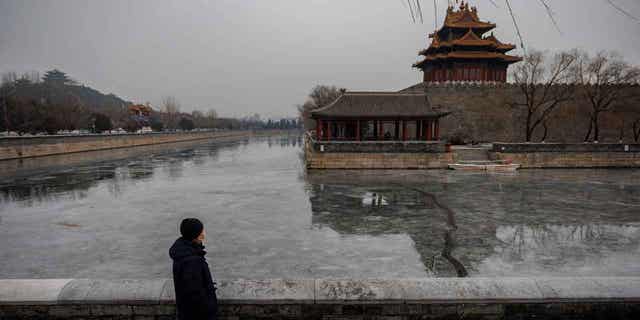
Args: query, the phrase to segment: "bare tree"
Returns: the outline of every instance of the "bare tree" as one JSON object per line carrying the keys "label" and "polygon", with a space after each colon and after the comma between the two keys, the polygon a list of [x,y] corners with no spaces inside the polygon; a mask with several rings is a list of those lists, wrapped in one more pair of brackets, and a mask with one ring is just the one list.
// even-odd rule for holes
{"label": "bare tree", "polygon": [[163,121],[166,127],[172,129],[176,129],[178,125],[178,120],[181,106],[175,97],[171,96],[165,96],[162,101],[162,108],[161,112],[162,112]]}
{"label": "bare tree", "polygon": [[16,82],[18,78],[16,72],[8,72],[2,74],[0,82],[0,104],[2,107],[2,126],[4,131],[11,131],[11,127],[9,111],[9,105],[8,101],[11,96],[15,93],[16,89]]}
{"label": "bare tree", "polygon": [[206,119],[204,114],[203,112],[198,110],[194,110],[191,114],[192,120],[195,127],[196,128],[203,128],[207,127]]}
{"label": "bare tree", "polygon": [[547,63],[547,57],[545,53],[538,51],[530,51],[525,57],[524,61],[514,68],[512,74],[515,82],[522,93],[524,100],[512,102],[511,106],[517,109],[525,109],[525,142],[530,142],[536,129],[540,125],[544,126],[545,132],[543,140],[546,136],[548,129],[546,123],[553,111],[565,102],[574,99],[574,87],[568,84],[572,75],[570,71],[577,59],[577,52],[562,52],[554,55],[551,61]]}
{"label": "bare tree", "polygon": [[640,77],[640,68],[632,66],[626,62],[618,55],[614,53],[600,52],[596,56],[592,57],[585,53],[580,54],[576,64],[575,73],[576,82],[581,85],[579,89],[580,93],[587,101],[590,107],[589,116],[590,119],[589,128],[583,141],[588,142],[592,137],[594,142],[597,142],[600,136],[600,130],[599,123],[600,117],[603,113],[610,112],[618,105],[628,99],[633,98],[629,85],[638,84]]}
{"label": "bare tree", "polygon": [[17,74],[18,73],[11,71],[13,72],[6,72],[2,74],[0,82],[0,85],[5,86],[10,84],[14,84],[19,78]]}
{"label": "bare tree", "polygon": [[315,122],[309,117],[312,110],[322,107],[332,102],[347,90],[346,89],[333,86],[317,85],[311,91],[306,102],[301,105],[296,105],[299,113],[300,121],[301,120],[306,131],[315,127]]}

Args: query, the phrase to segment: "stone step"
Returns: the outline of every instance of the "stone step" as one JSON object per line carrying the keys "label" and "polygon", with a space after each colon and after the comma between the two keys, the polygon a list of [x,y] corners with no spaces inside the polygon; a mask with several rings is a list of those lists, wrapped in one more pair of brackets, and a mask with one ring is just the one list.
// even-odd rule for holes
{"label": "stone step", "polygon": [[483,148],[461,147],[453,147],[451,151],[455,153],[455,159],[458,161],[489,161],[489,153],[488,155],[489,149],[487,148]]}

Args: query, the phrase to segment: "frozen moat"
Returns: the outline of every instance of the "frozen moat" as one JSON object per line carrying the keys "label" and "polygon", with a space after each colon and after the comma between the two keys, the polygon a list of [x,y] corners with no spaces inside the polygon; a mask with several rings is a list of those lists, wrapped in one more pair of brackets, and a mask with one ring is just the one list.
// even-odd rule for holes
{"label": "frozen moat", "polygon": [[[178,235],[178,222],[185,217],[197,217],[204,221],[208,236],[206,247],[212,270],[218,278],[390,278],[478,276],[640,276],[640,170],[526,170],[513,174],[492,175],[451,171],[304,171],[299,136],[283,136],[240,141],[170,145],[141,152],[132,149],[118,158],[97,162],[105,153],[82,153],[85,163],[72,156],[74,165],[17,176],[0,177],[0,278],[147,278],[172,277],[168,248]],[[57,158],[25,160],[31,169],[41,162],[64,163],[66,155]]]}

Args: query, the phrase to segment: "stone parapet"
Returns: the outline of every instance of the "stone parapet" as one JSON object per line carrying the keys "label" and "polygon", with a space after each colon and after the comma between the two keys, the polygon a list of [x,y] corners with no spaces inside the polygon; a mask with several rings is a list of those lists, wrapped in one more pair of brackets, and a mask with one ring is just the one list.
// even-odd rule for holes
{"label": "stone parapet", "polygon": [[545,152],[576,153],[588,153],[609,152],[640,153],[640,144],[622,144],[600,143],[517,143],[493,143],[491,152],[510,153],[541,153]]}
{"label": "stone parapet", "polygon": [[307,151],[306,164],[307,168],[312,169],[443,169],[447,168],[448,164],[453,163],[454,153],[322,153],[314,152],[312,153]]}
{"label": "stone parapet", "polygon": [[[635,319],[640,311],[640,278],[632,277],[615,278],[442,278],[379,280],[334,279],[262,280],[219,280],[219,319],[456,319],[460,318],[487,319],[519,319],[523,317],[545,319],[572,317],[584,318]],[[175,302],[173,282],[169,279],[132,280],[64,279],[0,279],[0,319],[175,319]]]}
{"label": "stone parapet", "polygon": [[453,162],[454,154],[446,151],[445,143],[439,142],[388,142],[384,141],[368,142],[330,142],[316,141],[307,133],[305,137],[304,151],[306,167],[310,169],[445,169],[448,164]]}
{"label": "stone parapet", "polygon": [[489,157],[493,160],[504,160],[519,164],[523,169],[530,168],[636,168],[640,167],[640,144],[611,144],[589,143],[573,144],[551,143],[494,143],[492,149],[489,153]]}
{"label": "stone parapet", "polygon": [[446,152],[446,146],[444,142],[438,141],[407,141],[403,142],[399,141],[315,141],[311,140],[313,152],[336,153],[442,153]]}

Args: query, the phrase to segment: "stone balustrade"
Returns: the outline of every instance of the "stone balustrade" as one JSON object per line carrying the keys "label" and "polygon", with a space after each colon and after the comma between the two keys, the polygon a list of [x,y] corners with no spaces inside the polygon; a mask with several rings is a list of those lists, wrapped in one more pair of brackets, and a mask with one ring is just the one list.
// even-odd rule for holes
{"label": "stone balustrade", "polygon": [[314,152],[337,153],[422,153],[447,153],[446,144],[440,141],[311,141]]}
{"label": "stone balustrade", "polygon": [[640,167],[640,144],[616,144],[584,143],[574,144],[552,143],[494,143],[492,149],[489,153],[491,160],[505,160],[520,164],[521,168],[525,169],[530,168],[636,168]]}
{"label": "stone balustrade", "polygon": [[[483,319],[550,319],[570,317],[585,319],[636,319],[640,311],[640,278],[632,277],[606,278],[438,278],[383,280],[330,279],[266,280],[219,280],[219,319]],[[111,280],[89,279],[0,279],[0,319],[175,319],[174,283],[169,279],[135,280],[131,279]]]}
{"label": "stone balustrade", "polygon": [[511,153],[529,153],[552,152],[568,153],[571,152],[593,153],[600,152],[619,152],[640,153],[640,144],[622,144],[600,143],[493,143],[492,152]]}

